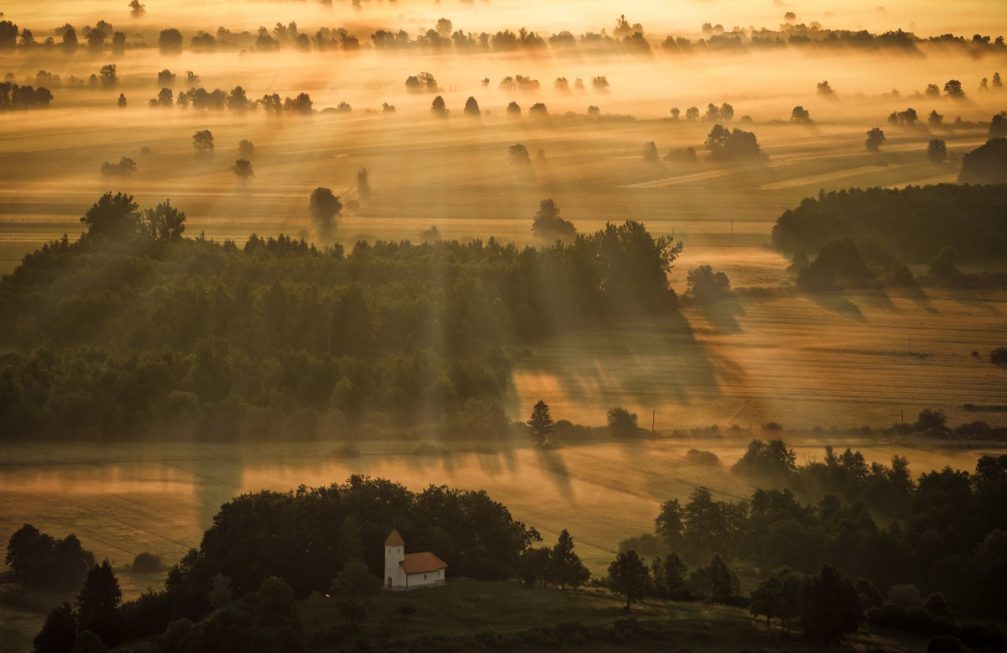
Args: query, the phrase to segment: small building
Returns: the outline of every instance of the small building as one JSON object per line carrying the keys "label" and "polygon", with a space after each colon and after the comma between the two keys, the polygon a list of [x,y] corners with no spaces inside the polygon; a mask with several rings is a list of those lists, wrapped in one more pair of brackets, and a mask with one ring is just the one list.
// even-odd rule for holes
{"label": "small building", "polygon": [[405,542],[397,530],[393,530],[386,539],[384,544],[385,552],[385,560],[384,587],[390,590],[406,590],[446,583],[446,574],[447,564],[432,552],[405,553]]}

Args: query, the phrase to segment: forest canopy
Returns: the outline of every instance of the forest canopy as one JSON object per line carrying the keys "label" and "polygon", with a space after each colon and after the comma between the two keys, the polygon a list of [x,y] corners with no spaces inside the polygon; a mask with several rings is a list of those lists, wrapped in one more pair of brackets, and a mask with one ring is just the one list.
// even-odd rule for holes
{"label": "forest canopy", "polygon": [[640,222],[628,221],[541,250],[496,241],[358,242],[348,254],[339,246],[321,250],[300,239],[250,237],[244,246],[183,237],[186,216],[167,201],[142,212],[130,196],[106,194],[81,218],[88,231],[76,242],[63,237],[26,256],[15,271],[0,281],[0,340],[17,350],[0,358],[0,437],[146,437],[169,434],[216,438],[277,433],[307,436],[371,418],[396,424],[450,420],[458,434],[490,437],[506,424],[501,404],[511,380],[506,348],[582,327],[601,326],[629,315],[666,315],[676,310],[676,296],[667,278],[681,247],[666,238],[652,236]]}
{"label": "forest canopy", "polygon": [[805,198],[797,208],[784,212],[773,227],[772,235],[775,246],[786,252],[818,252],[827,244],[849,238],[862,250],[883,250],[890,256],[908,263],[929,263],[945,248],[954,249],[963,261],[976,262],[1004,259],[1007,253],[1007,185],[965,186],[942,184],[933,186],[909,187],[900,190],[879,188],[843,190],[819,194],[817,198]]}

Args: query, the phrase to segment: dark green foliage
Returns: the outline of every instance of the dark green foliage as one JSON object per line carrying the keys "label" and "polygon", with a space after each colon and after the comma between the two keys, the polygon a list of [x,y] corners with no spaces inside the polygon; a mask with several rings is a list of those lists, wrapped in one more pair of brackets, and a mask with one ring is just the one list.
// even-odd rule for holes
{"label": "dark green foliage", "polygon": [[559,241],[570,243],[576,236],[577,231],[573,223],[560,217],[560,211],[553,199],[541,200],[539,209],[536,213],[532,227],[532,231],[536,238],[550,244]]}
{"label": "dark green foliage", "polygon": [[35,637],[33,641],[33,653],[67,653],[73,645],[76,636],[77,622],[70,604],[65,602],[52,609],[46,618],[41,630]]}
{"label": "dark green foliage", "polygon": [[549,577],[548,581],[562,588],[569,587],[576,588],[584,584],[590,577],[590,573],[574,551],[574,541],[567,530],[563,528],[556,543],[550,553],[549,570]]}
{"label": "dark green foliage", "polygon": [[92,632],[87,630],[83,630],[78,633],[70,650],[70,653],[104,653],[109,649],[99,636]]}
{"label": "dark green foliage", "polygon": [[796,454],[792,449],[788,449],[783,440],[776,439],[766,442],[757,439],[751,441],[744,455],[732,466],[732,471],[739,474],[759,477],[763,480],[779,481],[788,479],[791,474],[796,470]]}
{"label": "dark green foliage", "polygon": [[870,152],[878,152],[880,148],[886,141],[886,137],[884,131],[879,128],[873,128],[867,132],[867,138],[865,141],[865,147]]}
{"label": "dark green foliage", "polygon": [[759,161],[765,159],[766,155],[762,152],[754,133],[738,129],[731,130],[718,124],[713,127],[707,137],[705,145],[710,152],[711,158],[717,161]]}
{"label": "dark green foliage", "polygon": [[708,265],[702,265],[689,271],[687,278],[687,295],[700,304],[711,304],[732,298],[732,293],[729,279],[725,273],[715,271]]}
{"label": "dark green foliage", "polygon": [[740,584],[736,574],[730,568],[719,554],[715,554],[707,566],[695,569],[690,576],[690,582],[698,593],[713,602],[725,604],[731,603],[732,599],[738,596],[740,589]]}
{"label": "dark green foliage", "polygon": [[539,400],[534,406],[527,424],[531,428],[537,443],[541,445],[546,443],[549,435],[552,431],[554,427],[554,423],[550,415],[549,407],[543,400]]}
{"label": "dark green foliage", "polygon": [[686,565],[676,553],[670,553],[662,557],[655,557],[651,566],[654,593],[659,597],[676,600],[687,600],[692,598],[688,583],[688,571]]}
{"label": "dark green foliage", "polygon": [[1007,138],[991,138],[986,144],[965,154],[963,158],[962,167],[958,181],[967,184],[1007,184]]}
{"label": "dark green foliage", "polygon": [[366,564],[357,560],[349,560],[333,581],[329,592],[340,601],[340,609],[351,625],[355,625],[364,619],[370,603],[370,599],[378,590],[381,584],[380,580],[371,574]]}
{"label": "dark green foliage", "polygon": [[81,591],[76,600],[76,610],[79,630],[84,631],[91,631],[107,643],[115,643],[120,635],[120,616],[118,611],[122,596],[117,580],[108,561],[104,560],[100,565],[95,565],[88,573]]}
{"label": "dark green foliage", "polygon": [[320,251],[300,240],[250,238],[244,247],[181,237],[185,216],[166,202],[141,213],[129,195],[106,195],[84,216],[91,235],[74,244],[64,237],[29,256],[0,283],[0,342],[34,351],[0,358],[0,435],[7,437],[157,437],[163,435],[226,438],[243,435],[312,435],[323,428],[330,433],[362,420],[394,425],[438,418],[460,436],[494,437],[508,425],[501,406],[510,380],[510,365],[501,348],[592,325],[602,325],[628,314],[669,315],[675,311],[675,296],[666,279],[681,246],[652,236],[639,223],[628,222],[544,251],[494,242],[359,243],[348,257],[338,248]]}
{"label": "dark green foliage", "polygon": [[624,596],[626,601],[625,609],[627,613],[631,608],[632,603],[637,602],[649,593],[651,588],[650,571],[635,551],[619,552],[608,568],[608,584],[612,590]]}
{"label": "dark green foliage", "polygon": [[655,521],[655,531],[665,542],[669,549],[675,549],[681,544],[685,527],[684,522],[684,515],[678,499],[672,499],[662,504],[661,510]]}
{"label": "dark green foliage", "polygon": [[215,574],[227,576],[236,597],[253,590],[268,576],[283,578],[300,598],[313,591],[328,592],[332,580],[344,569],[344,565],[359,555],[360,544],[347,547],[342,531],[349,515],[358,525],[365,563],[373,575],[381,576],[384,564],[382,542],[393,527],[398,529],[414,550],[432,550],[448,564],[452,574],[480,579],[504,579],[519,575],[522,554],[538,534],[513,519],[507,509],[481,492],[460,491],[434,485],[417,494],[389,481],[352,476],[345,484],[313,489],[302,488],[293,493],[264,492],[240,497],[224,505],[204,537],[199,552],[187,556],[169,575],[167,588],[174,603],[173,615],[198,618],[210,608],[206,598]]}
{"label": "dark green foliage", "polygon": [[1007,186],[971,187],[945,184],[936,186],[910,187],[901,190],[875,188],[863,190],[856,189],[822,193],[816,198],[805,198],[797,208],[784,212],[773,228],[773,243],[785,252],[817,252],[833,241],[849,239],[859,248],[870,239],[879,242],[892,257],[911,263],[930,263],[944,247],[952,247],[967,261],[1002,259],[1007,248],[1007,231],[1004,227],[1004,216],[1007,212]]}
{"label": "dark green foliage", "polygon": [[766,617],[768,627],[774,618],[779,620],[781,631],[785,631],[787,627],[787,622],[799,616],[801,609],[801,594],[804,581],[801,575],[791,569],[784,567],[762,582],[752,591],[749,609],[752,614]]}
{"label": "dark green foliage", "polygon": [[848,634],[856,632],[864,619],[855,588],[836,568],[826,565],[818,575],[808,580],[802,589],[801,606],[801,628],[805,635],[813,639],[828,641],[839,641]]}
{"label": "dark green foliage", "polygon": [[119,609],[118,620],[121,629],[120,633],[122,641],[132,641],[161,633],[167,628],[170,607],[168,597],[165,592],[148,589],[137,598],[123,603]]}
{"label": "dark green foliage", "polygon": [[620,407],[609,409],[607,416],[609,432],[613,435],[619,437],[630,437],[639,435],[640,431],[637,422],[637,415],[626,410]]}
{"label": "dark green foliage", "polygon": [[797,285],[800,289],[808,292],[837,290],[842,287],[867,288],[876,286],[877,282],[873,273],[868,267],[858,248],[851,239],[841,239],[824,244],[819,251],[818,255],[812,263],[798,272]]}
{"label": "dark green foliage", "polygon": [[26,523],[11,536],[6,551],[6,563],[17,580],[28,587],[67,591],[79,588],[90,567],[94,565],[93,555],[90,551],[84,550],[75,535],[71,534],[60,541]]}

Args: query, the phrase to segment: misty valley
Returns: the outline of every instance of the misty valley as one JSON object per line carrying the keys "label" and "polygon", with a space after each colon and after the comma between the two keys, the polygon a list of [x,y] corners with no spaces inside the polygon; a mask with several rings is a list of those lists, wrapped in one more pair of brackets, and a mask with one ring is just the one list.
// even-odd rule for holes
{"label": "misty valley", "polygon": [[0,651],[66,652],[543,651],[1007,651],[1007,87],[1007,7],[980,0],[876,3],[596,0],[222,0],[217,3],[14,0],[0,12],[0,542]]}

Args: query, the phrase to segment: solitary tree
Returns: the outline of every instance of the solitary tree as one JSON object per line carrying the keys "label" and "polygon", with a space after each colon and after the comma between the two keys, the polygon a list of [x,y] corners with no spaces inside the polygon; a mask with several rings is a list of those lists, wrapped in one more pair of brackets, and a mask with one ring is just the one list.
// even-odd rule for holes
{"label": "solitary tree", "polygon": [[183,36],[179,30],[174,28],[168,28],[160,32],[158,40],[158,44],[160,49],[163,54],[176,54],[181,52],[183,44]]}
{"label": "solitary tree", "polygon": [[525,145],[521,144],[517,144],[509,147],[508,152],[511,163],[518,164],[531,164],[531,157],[529,152]]}
{"label": "solitary tree", "polygon": [[960,81],[952,79],[947,82],[944,87],[944,92],[948,97],[956,99],[964,99],[965,95]]}
{"label": "solitary tree", "polygon": [[637,424],[637,415],[621,407],[610,408],[607,415],[608,421],[608,427],[611,433],[618,436],[629,436],[636,435],[639,431]]}
{"label": "solitary tree", "polygon": [[943,122],[943,115],[936,111],[937,110],[932,110],[928,117],[928,122],[929,126],[934,128],[942,126]]}
{"label": "solitary tree", "polygon": [[327,236],[334,226],[335,219],[339,214],[343,207],[338,196],[335,196],[329,188],[319,187],[312,191],[309,202],[311,216],[317,229],[322,235]]}
{"label": "solitary tree", "polygon": [[465,103],[464,112],[467,116],[478,117],[482,114],[478,104],[478,103],[474,97],[469,97]]}
{"label": "solitary tree", "polygon": [[655,141],[650,141],[643,146],[642,154],[645,161],[652,162],[656,162],[660,160],[660,158]]}
{"label": "solitary tree", "polygon": [[569,587],[576,588],[580,586],[590,578],[590,573],[574,551],[574,540],[567,530],[563,528],[556,543],[551,552],[550,559],[551,575],[554,582],[562,588]]}
{"label": "solitary tree", "polygon": [[370,200],[372,192],[369,182],[369,170],[365,167],[361,167],[357,173],[357,189],[358,195],[361,201],[366,202]]}
{"label": "solitary tree", "polygon": [[790,120],[795,123],[804,124],[811,124],[812,120],[810,116],[810,112],[802,106],[798,105],[793,108]]}
{"label": "solitary tree", "polygon": [[431,112],[435,115],[441,117],[446,117],[449,111],[446,107],[446,104],[442,96],[437,96],[433,101],[431,107]]}
{"label": "solitary tree", "polygon": [[539,400],[533,408],[530,418],[527,423],[532,430],[539,445],[546,444],[549,434],[553,429],[554,423],[550,415],[550,411],[549,407],[543,400]]}
{"label": "solitary tree", "polygon": [[519,104],[515,101],[511,101],[507,107],[507,113],[509,116],[518,117],[521,115],[521,108]]}
{"label": "solitary tree", "polygon": [[927,154],[928,160],[933,163],[939,164],[947,161],[948,155],[946,144],[942,139],[933,139],[928,143]]}
{"label": "solitary tree", "polygon": [[232,171],[240,180],[244,181],[255,176],[254,171],[252,167],[251,162],[246,159],[237,159],[232,167]]}
{"label": "solitary tree", "polygon": [[609,566],[608,571],[609,586],[615,591],[624,596],[626,601],[625,611],[630,612],[632,603],[637,602],[647,593],[650,587],[650,574],[648,568],[635,551],[631,550],[626,552],[620,552]]}
{"label": "solitary tree", "polygon": [[242,139],[238,145],[238,150],[240,158],[250,160],[254,156],[255,150],[255,145],[250,141],[246,139]]}
{"label": "solitary tree", "polygon": [[880,148],[886,141],[884,131],[876,127],[867,132],[867,138],[865,141],[865,147],[870,152],[879,152]]}
{"label": "solitary tree", "polygon": [[202,153],[211,153],[214,149],[214,138],[212,132],[207,129],[194,132],[193,139],[193,146],[196,151]]}

